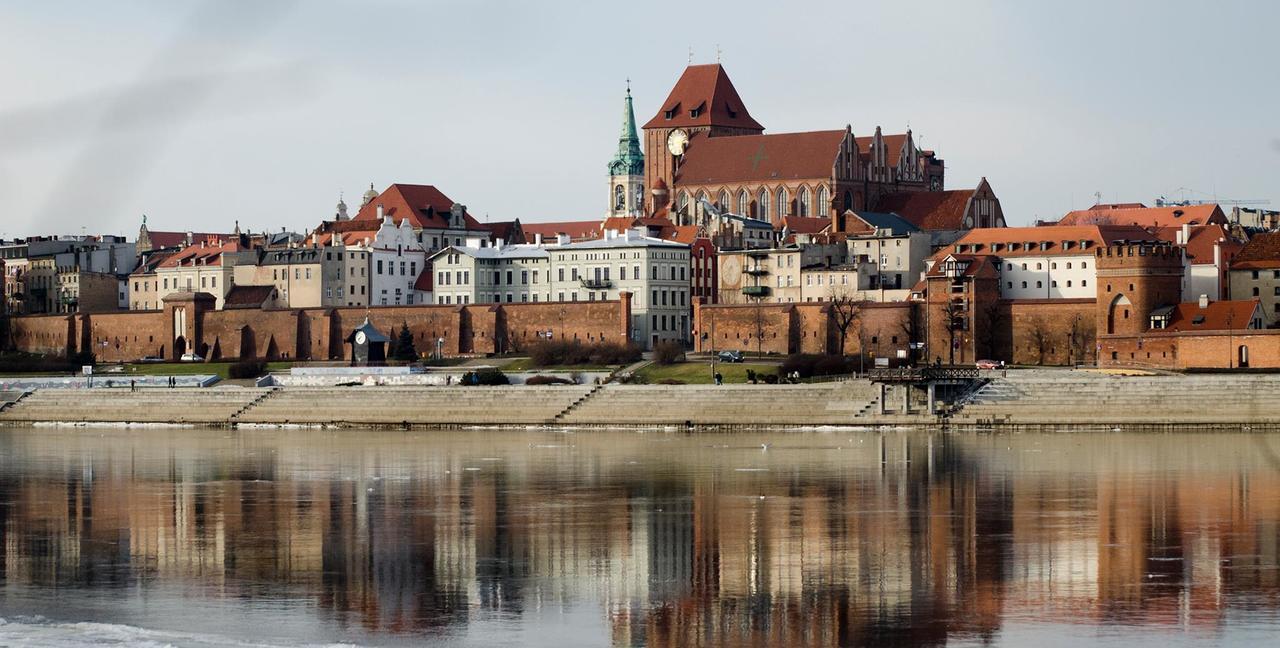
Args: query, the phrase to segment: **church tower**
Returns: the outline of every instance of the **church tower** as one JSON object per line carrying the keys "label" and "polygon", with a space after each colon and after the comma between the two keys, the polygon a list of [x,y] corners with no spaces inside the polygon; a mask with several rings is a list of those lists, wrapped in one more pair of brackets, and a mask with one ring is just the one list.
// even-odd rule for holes
{"label": "church tower", "polygon": [[616,154],[608,164],[609,182],[609,207],[606,217],[634,217],[643,215],[644,205],[644,181],[645,163],[638,136],[629,84],[628,82],[624,104],[623,123]]}

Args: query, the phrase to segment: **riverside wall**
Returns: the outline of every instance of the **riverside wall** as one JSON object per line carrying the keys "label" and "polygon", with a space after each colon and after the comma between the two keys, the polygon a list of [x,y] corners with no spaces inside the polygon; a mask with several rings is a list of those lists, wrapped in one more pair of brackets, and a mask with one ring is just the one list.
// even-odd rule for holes
{"label": "riverside wall", "polygon": [[555,338],[599,342],[625,342],[631,317],[631,296],[625,292],[620,300],[592,302],[391,306],[363,308],[214,310],[207,295],[197,294],[166,299],[165,310],[11,317],[9,324],[9,342],[14,350],[32,353],[66,355],[91,350],[100,362],[131,361],[146,357],[177,359],[184,352],[195,352],[210,360],[249,359],[350,360],[352,350],[345,338],[366,319],[394,340],[403,325],[408,327],[420,352],[431,352],[441,339],[444,355],[467,355],[517,351],[550,332]]}

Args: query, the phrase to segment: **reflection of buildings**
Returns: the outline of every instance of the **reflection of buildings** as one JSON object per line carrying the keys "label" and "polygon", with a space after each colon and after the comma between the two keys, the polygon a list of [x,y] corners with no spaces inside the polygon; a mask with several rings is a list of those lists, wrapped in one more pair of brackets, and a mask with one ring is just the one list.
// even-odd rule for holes
{"label": "reflection of buildings", "polygon": [[[282,595],[315,601],[324,614],[375,632],[418,633],[453,628],[476,620],[600,602],[616,643],[654,646],[943,644],[953,639],[993,637],[1010,614],[1069,624],[1112,622],[1219,630],[1233,605],[1280,607],[1280,477],[1260,447],[1280,447],[1279,437],[1179,435],[862,436],[796,436],[764,453],[750,434],[653,440],[643,435],[579,435],[572,445],[532,449],[529,434],[451,435],[415,440],[393,433],[316,439],[313,432],[233,439],[131,430],[100,437],[13,432],[0,441],[0,526],[4,586],[117,587],[124,594],[151,583],[196,584],[196,591],[249,598]],[[849,443],[853,448],[786,448],[787,443],[822,446]],[[742,448],[715,449],[725,439]]]}

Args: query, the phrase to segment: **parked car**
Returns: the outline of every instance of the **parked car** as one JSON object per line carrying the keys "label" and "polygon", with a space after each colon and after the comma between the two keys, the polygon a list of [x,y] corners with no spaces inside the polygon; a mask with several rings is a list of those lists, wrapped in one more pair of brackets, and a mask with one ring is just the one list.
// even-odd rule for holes
{"label": "parked car", "polygon": [[732,350],[718,352],[717,357],[718,361],[726,363],[740,363],[744,361],[743,352]]}
{"label": "parked car", "polygon": [[1003,364],[995,360],[985,359],[976,361],[976,368],[982,370],[991,370],[999,368]]}
{"label": "parked car", "polygon": [[181,356],[181,362],[203,362],[204,358],[199,355],[195,353],[186,353]]}

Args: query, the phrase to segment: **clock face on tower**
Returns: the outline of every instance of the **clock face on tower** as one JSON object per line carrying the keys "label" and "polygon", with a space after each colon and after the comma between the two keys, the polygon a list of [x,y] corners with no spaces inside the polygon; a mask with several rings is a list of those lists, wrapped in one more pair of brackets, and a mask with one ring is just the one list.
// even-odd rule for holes
{"label": "clock face on tower", "polygon": [[361,345],[365,344],[367,338],[366,337],[365,333],[362,331],[356,333],[355,338],[355,342]]}
{"label": "clock face on tower", "polygon": [[689,138],[688,134],[683,129],[676,129],[671,132],[667,139],[667,145],[671,154],[675,156],[682,156],[688,144]]}

